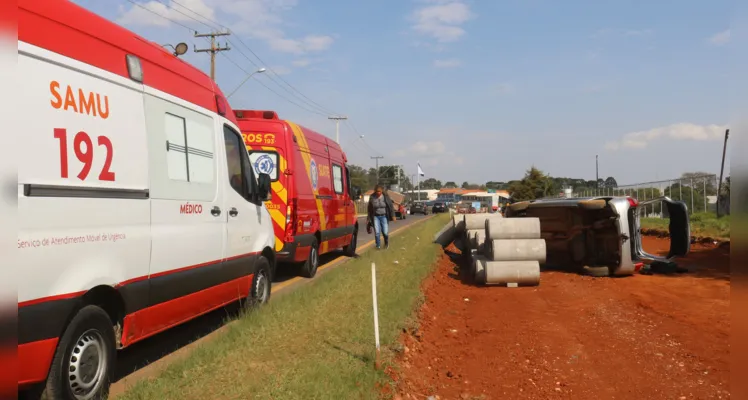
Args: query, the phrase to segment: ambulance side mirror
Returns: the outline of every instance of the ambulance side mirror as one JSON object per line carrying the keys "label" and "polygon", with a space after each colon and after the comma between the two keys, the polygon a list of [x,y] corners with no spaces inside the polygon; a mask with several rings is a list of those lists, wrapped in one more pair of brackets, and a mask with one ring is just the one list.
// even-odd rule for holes
{"label": "ambulance side mirror", "polygon": [[356,201],[361,199],[361,189],[358,187],[354,186],[353,188],[352,186],[352,192],[351,194],[352,200]]}
{"label": "ambulance side mirror", "polygon": [[269,175],[265,173],[260,173],[257,180],[258,184],[258,196],[259,200],[263,201],[267,200],[270,193],[271,187],[271,180]]}

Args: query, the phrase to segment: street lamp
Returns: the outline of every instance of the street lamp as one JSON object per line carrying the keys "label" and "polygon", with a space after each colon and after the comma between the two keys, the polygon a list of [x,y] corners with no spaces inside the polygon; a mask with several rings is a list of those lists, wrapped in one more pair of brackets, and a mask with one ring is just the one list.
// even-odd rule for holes
{"label": "street lamp", "polygon": [[263,67],[247,75],[247,77],[225,98],[229,98],[239,90],[243,85],[245,83],[254,75],[258,73],[264,73],[267,69]]}

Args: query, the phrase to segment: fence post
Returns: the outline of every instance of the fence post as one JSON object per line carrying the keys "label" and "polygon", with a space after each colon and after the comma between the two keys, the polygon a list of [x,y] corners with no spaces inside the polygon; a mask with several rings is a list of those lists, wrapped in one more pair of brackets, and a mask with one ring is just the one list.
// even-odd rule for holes
{"label": "fence post", "polygon": [[682,180],[677,181],[679,182],[679,201],[683,201],[682,196]]}
{"label": "fence post", "polygon": [[694,189],[693,180],[691,177],[690,182],[691,196],[691,206],[692,212],[691,210],[692,215],[694,212],[694,208],[693,210],[694,204]]}
{"label": "fence post", "polygon": [[704,211],[706,214],[707,210],[707,200],[706,181],[706,177],[703,178],[703,179],[704,203]]}

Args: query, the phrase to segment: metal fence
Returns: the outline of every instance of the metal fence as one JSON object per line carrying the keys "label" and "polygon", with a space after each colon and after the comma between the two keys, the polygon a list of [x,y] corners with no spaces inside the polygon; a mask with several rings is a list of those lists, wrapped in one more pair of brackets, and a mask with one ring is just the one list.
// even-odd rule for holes
{"label": "metal fence", "polygon": [[[640,201],[644,201],[665,196],[677,201],[683,201],[687,204],[690,213],[707,212],[715,212],[718,205],[719,196],[717,195],[719,179],[716,174],[709,174],[690,177],[655,181],[624,185],[620,185],[614,188],[606,187],[584,190],[574,193],[573,197],[610,196],[629,196]],[[656,203],[647,206],[645,211],[647,217],[662,218],[663,214],[662,203]],[[715,201],[710,201],[711,197]]]}

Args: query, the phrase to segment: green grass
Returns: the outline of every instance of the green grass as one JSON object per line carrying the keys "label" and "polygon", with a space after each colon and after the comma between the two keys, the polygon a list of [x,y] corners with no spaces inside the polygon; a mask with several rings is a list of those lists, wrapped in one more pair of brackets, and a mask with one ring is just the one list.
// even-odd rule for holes
{"label": "green grass", "polygon": [[[710,237],[718,239],[726,240],[730,238],[730,215],[720,217],[718,219],[714,213],[697,213],[690,216],[691,228],[691,235],[699,237]],[[656,218],[641,218],[642,228],[659,230],[667,232],[669,220]]]}
{"label": "green grass", "polygon": [[380,329],[383,361],[391,359],[401,329],[411,323],[414,308],[421,297],[420,284],[432,270],[439,253],[439,247],[431,243],[433,234],[447,222],[448,216],[440,216],[419,224],[392,238],[390,250],[365,252],[361,257],[316,278],[311,283],[271,301],[265,308],[242,316],[220,336],[196,349],[185,359],[173,362],[157,378],[142,380],[116,399],[122,400],[147,399],[351,399],[377,399],[380,394],[375,385],[389,383],[386,373],[374,368],[375,354],[371,289],[371,263],[376,262]]}

